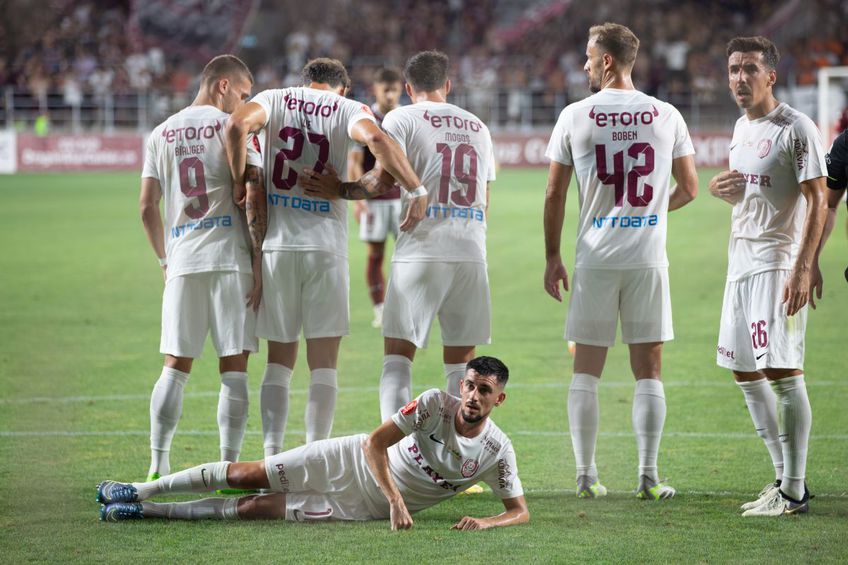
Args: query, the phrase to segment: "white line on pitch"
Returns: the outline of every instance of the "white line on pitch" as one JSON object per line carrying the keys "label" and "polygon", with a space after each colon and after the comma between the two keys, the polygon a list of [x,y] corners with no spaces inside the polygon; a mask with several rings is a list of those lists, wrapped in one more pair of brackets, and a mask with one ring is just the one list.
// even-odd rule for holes
{"label": "white line on pitch", "polygon": [[[55,431],[0,431],[0,437],[48,437],[119,436],[149,436],[149,430],[74,431],[57,430]],[[753,433],[729,432],[679,432],[669,431],[663,433],[663,438],[702,439],[719,439],[756,440],[757,436]],[[558,437],[565,438],[569,437],[569,432],[532,430],[514,430],[507,435],[516,436],[545,437]],[[218,430],[178,430],[177,435],[198,436],[218,436]],[[848,441],[848,434],[826,434],[824,435],[811,435],[810,440]],[[629,431],[619,432],[599,432],[599,437],[622,438],[633,438],[633,433]],[[368,429],[355,431],[338,432],[339,436],[368,433]],[[288,435],[305,436],[305,430],[285,430]],[[257,430],[246,430],[246,435],[258,436],[262,433]]]}
{"label": "white line on pitch", "polygon": [[[0,405],[42,403],[114,402],[144,400],[149,400],[150,392],[132,394],[94,395],[64,396],[43,396],[0,399]],[[681,387],[692,388],[725,388],[733,391],[732,381],[718,379],[713,381],[694,382],[690,381],[666,381],[663,385],[667,388]],[[554,382],[552,383],[511,383],[507,385],[507,390],[521,390],[554,389],[567,390],[569,382]],[[808,388],[826,387],[848,387],[848,381],[823,381],[808,380],[806,384]],[[380,390],[375,386],[365,386],[361,387],[339,387],[339,393],[376,393]],[[209,398],[218,396],[219,391],[190,391],[183,394],[185,398]],[[601,382],[600,388],[625,388],[630,389],[634,386],[632,381]],[[290,394],[296,396],[305,395],[309,391],[305,388],[292,388]],[[418,393],[423,392],[426,388],[415,387]]]}
{"label": "white line on pitch", "polygon": [[[677,490],[678,494],[694,496],[724,497],[741,498],[748,498],[752,496],[752,492],[716,491],[692,490]],[[524,489],[527,494],[574,494],[574,489],[559,489],[555,488],[551,489],[543,488],[537,489]],[[826,493],[814,492],[814,497],[843,499],[848,497],[848,493]],[[633,491],[625,490],[617,490],[611,489],[607,492],[617,495],[633,495]],[[597,502],[588,501],[589,505],[600,504]]]}

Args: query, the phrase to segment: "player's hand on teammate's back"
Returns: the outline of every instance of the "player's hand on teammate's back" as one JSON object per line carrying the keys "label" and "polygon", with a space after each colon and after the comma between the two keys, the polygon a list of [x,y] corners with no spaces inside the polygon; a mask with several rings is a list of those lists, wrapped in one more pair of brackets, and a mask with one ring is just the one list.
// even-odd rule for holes
{"label": "player's hand on teammate's back", "polygon": [[560,281],[562,281],[562,286],[565,291],[569,291],[568,275],[565,267],[560,258],[554,258],[547,260],[544,278],[544,286],[547,293],[561,303],[562,297],[560,290]]}
{"label": "player's hand on teammate's back", "polygon": [[312,169],[303,169],[303,174],[299,176],[298,182],[308,195],[334,201],[340,197],[340,190],[341,181],[337,172],[330,163],[326,163],[324,171],[320,173]]}
{"label": "player's hand on teammate's back", "polygon": [[719,173],[710,180],[709,185],[710,193],[714,196],[732,204],[734,204],[740,200],[744,194],[747,181],[743,175],[734,169],[733,171],[724,171]]}
{"label": "player's hand on teammate's back", "polygon": [[390,516],[391,530],[412,529],[413,521],[409,512],[404,502],[401,500],[397,502],[390,502]]}
{"label": "player's hand on teammate's back", "polygon": [[787,316],[792,316],[799,311],[807,302],[810,298],[812,273],[797,268],[792,270],[788,279],[784,287],[782,304],[786,304],[786,308]]}
{"label": "player's hand on teammate's back", "polygon": [[407,232],[412,231],[417,224],[425,217],[428,204],[428,198],[427,194],[410,199],[409,201],[406,215],[399,227],[400,231]]}
{"label": "player's hand on teammate's back", "polygon": [[469,516],[465,516],[450,528],[464,531],[481,530],[489,528],[489,525],[481,519],[474,518]]}

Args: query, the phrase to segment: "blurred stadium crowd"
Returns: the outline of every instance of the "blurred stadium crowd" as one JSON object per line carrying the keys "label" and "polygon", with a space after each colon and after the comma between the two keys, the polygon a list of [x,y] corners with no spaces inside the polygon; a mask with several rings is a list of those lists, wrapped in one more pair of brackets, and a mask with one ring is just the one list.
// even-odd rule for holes
{"label": "blurred stadium crowd", "polygon": [[[720,106],[724,111],[733,105],[726,93],[724,43],[734,35],[766,34],[774,39],[783,53],[778,75],[781,86],[800,87],[816,84],[816,70],[823,65],[848,65],[848,36],[842,27],[848,19],[848,2],[837,0],[732,1],[608,0],[593,2],[561,0],[311,0],[258,0],[253,3],[253,15],[240,41],[231,48],[251,64],[257,80],[256,90],[300,83],[299,71],[308,58],[330,55],[347,63],[353,79],[352,96],[367,100],[372,70],[383,65],[401,66],[407,55],[423,48],[441,48],[454,58],[454,92],[468,108],[498,126],[551,124],[564,104],[587,95],[583,64],[587,28],[594,23],[613,20],[630,26],[643,42],[634,75],[639,88],[684,108]],[[139,120],[135,113],[143,103],[145,119],[153,122],[192,100],[195,77],[205,61],[160,46],[142,47],[126,29],[134,7],[133,1],[47,0],[44,10],[33,11],[30,2],[4,2],[0,38],[0,104],[60,115],[62,108],[86,107],[85,126],[96,127],[103,120],[102,109],[108,100],[120,124],[122,107],[129,125]]]}

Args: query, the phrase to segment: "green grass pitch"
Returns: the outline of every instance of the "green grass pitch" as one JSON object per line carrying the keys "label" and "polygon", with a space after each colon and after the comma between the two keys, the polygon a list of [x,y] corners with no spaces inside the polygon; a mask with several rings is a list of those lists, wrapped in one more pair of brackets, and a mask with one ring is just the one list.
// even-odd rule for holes
{"label": "green grass pitch", "polygon": [[[676,340],[666,345],[664,367],[669,412],[660,454],[660,473],[680,490],[677,498],[658,504],[635,500],[636,451],[630,423],[633,383],[624,346],[612,348],[601,386],[601,429],[597,458],[602,479],[612,494],[603,500],[576,500],[565,409],[572,364],[561,336],[566,309],[543,293],[542,212],[545,170],[501,171],[493,190],[488,249],[494,316],[493,344],[478,351],[502,357],[512,371],[507,400],[493,418],[513,440],[532,518],[529,525],[471,534],[448,529],[460,516],[497,514],[503,507],[489,494],[460,497],[416,515],[413,530],[393,534],[385,521],[360,524],[219,523],[99,523],[93,485],[103,478],[139,480],[148,465],[148,396],[162,366],[158,348],[162,280],[137,214],[138,174],[20,175],[0,178],[0,386],[0,554],[3,562],[54,561],[213,562],[236,559],[245,562],[514,562],[756,562],[843,561],[848,513],[848,435],[845,316],[848,311],[848,288],[842,274],[847,255],[843,212],[823,257],[824,297],[808,322],[806,371],[814,418],[807,473],[815,497],[810,515],[789,519],[742,519],[737,509],[772,477],[767,452],[755,434],[741,394],[727,372],[715,367],[715,346],[724,282],[730,208],[705,191],[712,170],[701,172],[701,194],[694,203],[670,215],[668,243]],[[351,225],[351,336],[343,341],[339,369],[340,388],[334,436],[370,430],[378,424],[377,386],[382,360],[382,337],[370,327],[371,308],[364,286],[364,248]],[[214,352],[208,344],[187,385],[183,417],[173,446],[172,463],[176,470],[217,458],[216,404],[218,381]],[[420,352],[413,371],[416,392],[444,384],[437,328],[430,349]],[[251,414],[242,459],[261,457],[258,390],[264,363],[261,355],[251,361]],[[295,371],[287,447],[301,445],[308,374],[302,358]],[[571,188],[563,247],[568,268],[573,264],[577,192]]]}

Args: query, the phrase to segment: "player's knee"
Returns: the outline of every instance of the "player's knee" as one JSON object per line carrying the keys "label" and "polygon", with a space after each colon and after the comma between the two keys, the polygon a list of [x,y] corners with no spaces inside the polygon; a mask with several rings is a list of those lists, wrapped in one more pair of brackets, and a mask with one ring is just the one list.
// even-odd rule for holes
{"label": "player's knee", "polygon": [[241,519],[284,519],[286,514],[285,509],[285,496],[282,492],[266,495],[254,495],[241,498],[238,505],[238,514]]}
{"label": "player's knee", "polygon": [[227,482],[229,486],[237,488],[268,488],[268,483],[267,476],[265,472],[264,461],[257,461],[253,462],[245,462],[231,463],[227,470]]}

